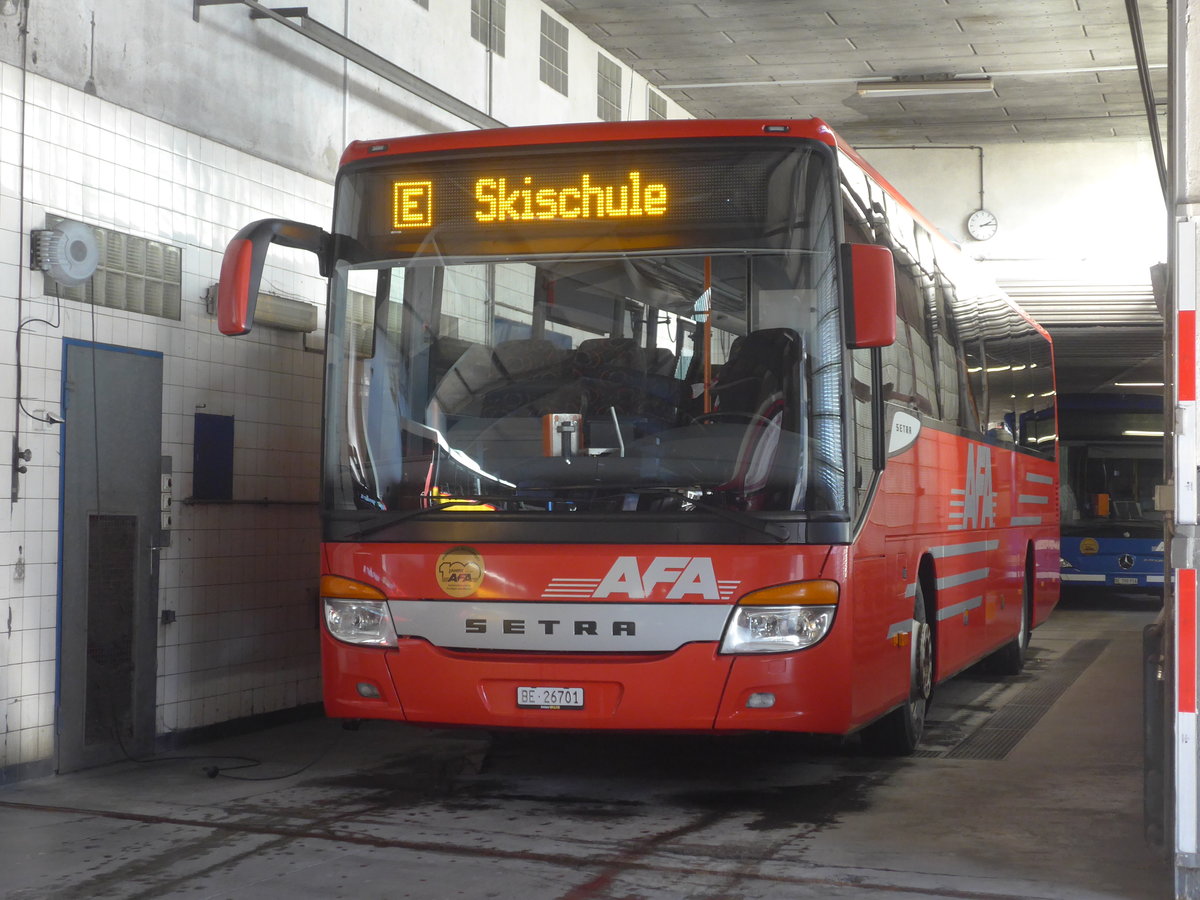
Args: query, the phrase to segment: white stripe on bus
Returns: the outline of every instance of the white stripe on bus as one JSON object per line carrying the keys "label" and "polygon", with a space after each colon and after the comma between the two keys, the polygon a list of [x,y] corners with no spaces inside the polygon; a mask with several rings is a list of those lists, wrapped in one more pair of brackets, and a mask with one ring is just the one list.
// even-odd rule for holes
{"label": "white stripe on bus", "polygon": [[937,615],[937,621],[943,621],[965,613],[982,605],[982,597],[975,597],[938,610]]}
{"label": "white stripe on bus", "polygon": [[985,580],[989,577],[990,570],[988,567],[937,579],[937,588],[941,590]]}

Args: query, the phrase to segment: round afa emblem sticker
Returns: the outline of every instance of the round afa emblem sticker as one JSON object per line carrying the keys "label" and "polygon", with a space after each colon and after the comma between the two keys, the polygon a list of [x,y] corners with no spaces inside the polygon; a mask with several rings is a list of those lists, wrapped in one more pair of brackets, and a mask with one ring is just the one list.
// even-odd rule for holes
{"label": "round afa emblem sticker", "polygon": [[469,546],[458,546],[444,552],[438,558],[436,566],[436,577],[440,587],[447,594],[454,597],[467,597],[474,593],[481,586],[485,573],[484,561],[481,555]]}
{"label": "round afa emblem sticker", "polygon": [[1084,538],[1080,544],[1080,552],[1085,555],[1095,555],[1099,553],[1099,544],[1097,540],[1093,538]]}

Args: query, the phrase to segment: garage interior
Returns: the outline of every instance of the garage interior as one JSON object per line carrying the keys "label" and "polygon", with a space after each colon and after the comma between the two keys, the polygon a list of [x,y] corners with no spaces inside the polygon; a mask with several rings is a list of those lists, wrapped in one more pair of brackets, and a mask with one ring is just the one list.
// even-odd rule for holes
{"label": "garage interior", "polygon": [[[0,888],[5,897],[265,897],[794,898],[798,897],[1143,898],[1200,896],[1191,858],[1174,858],[1171,727],[1145,712],[1145,701],[1164,702],[1155,664],[1145,665],[1144,629],[1160,618],[1161,597],[1073,595],[1033,637],[1030,665],[1016,680],[972,670],[939,688],[922,748],[908,760],[876,760],[850,740],[497,734],[367,723],[355,731],[316,715],[315,676],[197,720],[162,713],[119,762],[80,761],[53,775],[44,747],[8,768],[0,784]],[[629,70],[627,110],[633,113],[635,90],[662,94],[681,115],[709,118],[819,117],[827,121],[1000,283],[1053,336],[1060,396],[1126,392],[1172,398],[1171,293],[1168,224],[1194,193],[1179,174],[1189,91],[1181,66],[1200,51],[1182,37],[1169,47],[1169,26],[1183,14],[1166,0],[923,0],[801,3],[790,0],[485,0],[481,8],[509,22],[547,10]],[[349,32],[350,3],[273,10],[252,0],[176,0],[177,9],[151,15],[148,26],[203,36],[217,65],[224,45],[248,72],[264,56],[348,97],[352,73],[370,72],[354,90],[385,111],[371,125],[424,103],[423,113],[402,119],[405,133],[516,122],[504,113],[502,71],[522,37],[509,31],[508,57],[485,59],[486,90],[462,96],[437,87],[441,48],[369,49],[370,35]],[[1123,267],[1101,268],[1108,245],[1061,260],[1009,241],[1023,223],[1009,186],[1014,148],[1071,146],[1071,166],[1084,146],[1135,171],[1127,230],[1139,249]],[[189,448],[191,416],[222,411],[186,376],[174,377],[167,357],[163,445]],[[0,51],[6,74],[38,69],[13,23],[40,14],[31,33],[42,42],[54,18],[34,0],[0,2]],[[296,214],[327,222],[331,179],[282,159],[309,191]],[[275,507],[288,534],[303,536],[310,495],[290,485]],[[262,513],[249,507],[204,507],[178,489],[174,508],[210,523]],[[35,443],[33,470],[59,447],[51,414],[21,426]],[[998,239],[978,242],[967,234],[966,219],[978,207],[1000,215]],[[302,271],[284,293],[310,298],[320,290],[316,270]],[[101,9],[72,11],[72,34],[94,31]],[[309,386],[320,384],[319,356],[298,350]],[[928,172],[944,166],[957,195],[948,202]],[[1060,231],[1070,230],[1070,203],[1045,205]],[[187,415],[184,438],[170,436],[172,398]],[[212,318],[194,290],[188,315],[212,331]],[[15,514],[8,530],[24,562],[28,541]],[[108,99],[118,106],[139,91],[133,77]],[[82,104],[97,91],[80,84],[65,102]],[[24,317],[55,309],[28,296]],[[5,129],[20,104],[5,90]],[[297,478],[315,468],[315,449],[300,461]],[[56,370],[39,389],[51,396],[61,374]],[[162,559],[183,553],[181,530]],[[183,282],[212,281],[200,265]],[[315,648],[294,653],[311,670]]]}

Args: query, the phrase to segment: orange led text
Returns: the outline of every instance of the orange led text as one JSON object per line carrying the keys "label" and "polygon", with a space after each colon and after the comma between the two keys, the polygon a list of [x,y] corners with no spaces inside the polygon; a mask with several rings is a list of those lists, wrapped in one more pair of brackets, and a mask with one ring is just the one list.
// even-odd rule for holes
{"label": "orange led text", "polygon": [[525,176],[518,182],[504,177],[476,179],[475,198],[479,203],[474,218],[481,223],[607,218],[633,218],[663,216],[667,214],[669,199],[667,185],[660,183],[643,184],[641,173],[633,170],[622,183],[605,185],[594,183],[590,174],[581,174],[578,183],[560,187],[536,186],[533,176]]}
{"label": "orange led text", "polygon": [[393,183],[393,219],[392,226],[394,230],[416,227],[430,227],[432,223],[432,183],[428,181],[414,181],[408,182],[398,181]]}

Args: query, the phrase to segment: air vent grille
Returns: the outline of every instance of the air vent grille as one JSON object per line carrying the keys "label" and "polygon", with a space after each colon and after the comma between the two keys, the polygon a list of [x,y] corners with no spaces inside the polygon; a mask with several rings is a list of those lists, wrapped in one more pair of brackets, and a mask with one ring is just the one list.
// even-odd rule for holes
{"label": "air vent grille", "polygon": [[100,264],[91,279],[79,286],[59,289],[64,298],[114,309],[177,320],[181,317],[182,254],[179,247],[105,228],[92,226],[99,250]]}

